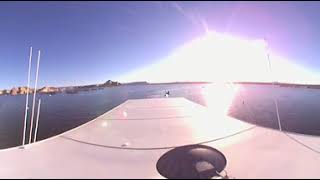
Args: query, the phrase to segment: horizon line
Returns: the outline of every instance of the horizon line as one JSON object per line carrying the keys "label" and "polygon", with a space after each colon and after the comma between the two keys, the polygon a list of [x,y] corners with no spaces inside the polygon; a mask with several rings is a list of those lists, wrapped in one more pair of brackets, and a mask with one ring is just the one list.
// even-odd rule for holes
{"label": "horizon line", "polygon": [[[292,82],[268,81],[226,81],[222,82],[206,81],[179,81],[161,82],[143,81],[137,81],[123,82],[111,80],[110,81],[115,82],[117,82],[124,85],[126,84],[137,83],[158,84],[166,84],[171,83],[169,84],[178,83],[241,83],[239,84],[243,83],[262,84],[277,84],[296,85],[306,85],[313,86],[320,85],[320,82],[319,84],[311,83],[296,83]],[[109,81],[109,79],[103,83],[82,84],[64,85],[59,86],[45,85],[41,86],[41,88],[37,88],[37,90],[40,89],[47,87],[57,88],[74,87],[84,86],[97,85],[103,84]],[[8,88],[0,89],[1,91],[6,90],[10,90],[16,88],[20,88],[22,87],[27,88],[26,84],[22,86],[13,86],[10,88]],[[32,88],[28,87],[30,88],[28,89],[34,89]]]}

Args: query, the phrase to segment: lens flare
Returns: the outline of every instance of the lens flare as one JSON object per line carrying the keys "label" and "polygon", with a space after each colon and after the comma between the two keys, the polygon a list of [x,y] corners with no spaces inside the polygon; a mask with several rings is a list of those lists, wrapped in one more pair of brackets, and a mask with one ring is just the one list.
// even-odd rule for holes
{"label": "lens flare", "polygon": [[163,82],[186,81],[230,82],[239,81],[264,82],[270,82],[275,79],[281,82],[296,82],[300,83],[313,82],[318,79],[310,72],[298,65],[294,64],[288,60],[271,52],[270,57],[272,63],[273,73],[270,73],[269,64],[266,48],[267,44],[263,39],[249,40],[232,36],[228,34],[209,31],[204,36],[197,38],[175,50],[171,55],[164,59],[144,68],[134,72],[121,78],[125,82],[136,81]]}

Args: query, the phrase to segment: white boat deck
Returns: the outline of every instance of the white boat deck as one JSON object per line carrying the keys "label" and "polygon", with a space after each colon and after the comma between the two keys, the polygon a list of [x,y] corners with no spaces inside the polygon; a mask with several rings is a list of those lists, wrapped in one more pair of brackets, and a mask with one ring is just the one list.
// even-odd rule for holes
{"label": "white boat deck", "polygon": [[[159,98],[153,99],[129,100],[92,121],[75,129],[49,139],[26,146],[25,149],[15,148],[0,150],[0,178],[163,178],[156,170],[157,160],[165,153],[175,147],[184,145],[200,143],[211,146],[221,151],[227,158],[226,170],[229,176],[237,178],[320,178],[320,157],[318,153],[307,148],[298,143],[283,133],[278,131],[254,126],[229,117],[215,116],[204,107],[182,98]],[[301,135],[289,135],[315,149],[320,150],[320,138]]]}

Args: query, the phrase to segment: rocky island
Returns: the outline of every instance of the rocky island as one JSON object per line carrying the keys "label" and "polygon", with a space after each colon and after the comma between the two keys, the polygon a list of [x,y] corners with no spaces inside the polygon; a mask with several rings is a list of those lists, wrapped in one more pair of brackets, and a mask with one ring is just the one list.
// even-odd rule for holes
{"label": "rocky island", "polygon": [[[121,83],[114,81],[108,80],[108,81],[102,84],[89,85],[79,86],[58,87],[50,87],[46,86],[39,89],[37,89],[37,93],[42,94],[48,94],[67,93],[76,93],[82,91],[86,91],[102,89],[108,87],[119,86],[122,84]],[[19,95],[23,95],[28,93],[34,93],[34,89],[25,87],[15,87],[10,90],[0,90],[0,95],[13,95],[11,96]]]}
{"label": "rocky island", "polygon": [[29,90],[29,93],[33,93],[34,90],[30,88],[29,89],[26,87],[19,87],[17,88],[15,87],[10,90],[0,90],[0,95],[19,95],[26,94]]}

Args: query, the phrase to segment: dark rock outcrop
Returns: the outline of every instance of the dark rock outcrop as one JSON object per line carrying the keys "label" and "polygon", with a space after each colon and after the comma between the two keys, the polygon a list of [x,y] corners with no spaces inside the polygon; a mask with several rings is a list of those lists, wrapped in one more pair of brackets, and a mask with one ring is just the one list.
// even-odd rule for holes
{"label": "dark rock outcrop", "polygon": [[117,86],[122,85],[118,82],[109,80],[103,84],[102,85],[102,86],[107,87],[113,86]]}
{"label": "dark rock outcrop", "polygon": [[13,95],[17,95],[19,93],[19,89],[17,88],[13,88],[10,90],[10,94]]}

